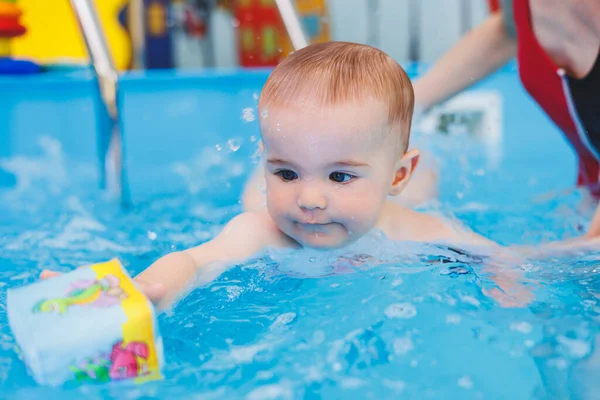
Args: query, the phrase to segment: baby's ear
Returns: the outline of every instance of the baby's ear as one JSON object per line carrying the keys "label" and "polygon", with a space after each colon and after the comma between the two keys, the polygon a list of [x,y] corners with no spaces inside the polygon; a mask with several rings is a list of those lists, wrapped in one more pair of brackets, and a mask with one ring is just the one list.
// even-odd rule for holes
{"label": "baby's ear", "polygon": [[419,161],[420,153],[417,149],[411,149],[402,156],[396,163],[392,185],[389,192],[389,195],[395,196],[400,194],[404,189],[408,183]]}

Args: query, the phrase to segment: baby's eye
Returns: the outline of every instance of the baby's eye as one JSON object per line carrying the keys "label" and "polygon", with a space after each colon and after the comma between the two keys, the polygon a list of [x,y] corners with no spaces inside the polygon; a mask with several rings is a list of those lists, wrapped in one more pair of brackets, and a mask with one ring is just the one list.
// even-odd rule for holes
{"label": "baby's eye", "polygon": [[338,172],[334,172],[330,174],[329,179],[334,182],[337,183],[346,183],[356,178],[357,177],[348,173]]}
{"label": "baby's eye", "polygon": [[290,170],[280,170],[275,173],[275,175],[278,175],[283,181],[287,182],[292,181],[298,178],[298,176],[294,171]]}

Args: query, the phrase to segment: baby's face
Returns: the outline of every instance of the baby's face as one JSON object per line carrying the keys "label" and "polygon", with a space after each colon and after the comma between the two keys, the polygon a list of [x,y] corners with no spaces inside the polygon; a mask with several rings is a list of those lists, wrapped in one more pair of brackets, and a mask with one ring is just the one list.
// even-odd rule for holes
{"label": "baby's face", "polygon": [[266,169],[267,206],[272,219],[283,232],[303,245],[323,249],[341,247],[361,237],[376,225],[395,176],[394,166],[400,156],[390,140],[385,138],[383,131],[387,117],[383,107],[375,104],[348,104],[341,106],[331,106],[312,111],[300,109],[271,109],[260,118],[265,151]]}

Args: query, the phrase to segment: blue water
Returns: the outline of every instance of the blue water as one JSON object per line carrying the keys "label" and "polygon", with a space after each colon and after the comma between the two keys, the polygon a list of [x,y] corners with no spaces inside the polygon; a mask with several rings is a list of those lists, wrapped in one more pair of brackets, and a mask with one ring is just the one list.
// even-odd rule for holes
{"label": "blue water", "polygon": [[[491,399],[595,398],[600,361],[595,339],[598,334],[597,252],[555,255],[513,264],[472,253],[463,254],[438,246],[390,242],[374,234],[347,252],[373,256],[369,262],[343,274],[333,274],[329,267],[341,254],[275,255],[234,268],[209,285],[195,290],[171,312],[159,316],[165,347],[165,380],[137,386],[127,384],[54,389],[36,386],[19,357],[6,319],[6,289],[34,282],[43,268],[67,271],[79,265],[119,257],[132,275],[138,273],[164,253],[197,245],[215,236],[229,219],[240,211],[239,196],[243,183],[254,165],[257,145],[256,98],[267,72],[184,75],[164,73],[126,77],[122,81],[126,160],[134,201],[132,208],[122,209],[114,195],[99,190],[95,133],[101,120],[94,108],[93,81],[89,76],[46,76],[39,79],[1,81],[0,116],[10,124],[0,130],[0,398],[169,398],[328,399],[432,398]],[[595,206],[584,191],[574,189],[575,159],[557,131],[519,88],[514,68],[503,71],[477,88],[502,94],[502,137],[494,145],[460,134],[428,136],[417,132],[412,143],[437,155],[440,178],[439,197],[420,210],[448,217],[502,244],[536,244],[573,237],[584,232]],[[524,308],[503,308],[483,293],[494,285],[487,271],[490,266],[523,271],[522,281],[535,298]]]}
{"label": "blue water", "polygon": [[[523,280],[536,296],[526,308],[503,308],[481,291],[494,285],[484,268],[495,260],[438,246],[390,242],[376,235],[365,238],[354,250],[372,255],[376,259],[343,274],[333,274],[325,267],[340,254],[273,256],[234,268],[206,287],[194,291],[171,312],[161,315],[159,322],[165,345],[165,380],[136,387],[127,384],[53,389],[36,386],[16,353],[5,310],[5,289],[33,282],[44,267],[64,271],[82,264],[118,256],[133,275],[167,252],[195,245],[213,237],[240,208],[234,196],[210,197],[197,187],[213,190],[223,184],[190,181],[187,190],[157,195],[124,211],[115,198],[96,188],[94,167],[70,159],[56,140],[46,137],[38,142],[38,156],[4,158],[1,165],[15,176],[16,184],[1,190],[0,204],[0,387],[7,398],[109,398],[172,398],[179,395],[188,398],[308,399],[331,398],[517,398],[590,398],[600,366],[594,359],[594,338],[598,331],[596,253],[574,254],[504,266],[526,270]],[[417,139],[442,159],[440,199],[421,209],[452,218],[504,244],[535,243],[575,236],[584,230],[593,208],[584,192],[567,187],[547,192],[538,190],[534,180],[546,173],[543,166],[530,166],[522,171],[506,161],[490,169],[479,153],[469,152],[449,170],[443,167],[461,149],[478,145],[468,139],[435,139]],[[194,167],[198,177],[207,171],[222,182],[240,182],[253,165],[252,150],[216,145],[199,150],[206,163]],[[529,201],[507,204],[502,197],[518,177],[529,182]],[[233,193],[241,191],[241,183],[226,188]],[[244,146],[257,146],[249,140]]]}

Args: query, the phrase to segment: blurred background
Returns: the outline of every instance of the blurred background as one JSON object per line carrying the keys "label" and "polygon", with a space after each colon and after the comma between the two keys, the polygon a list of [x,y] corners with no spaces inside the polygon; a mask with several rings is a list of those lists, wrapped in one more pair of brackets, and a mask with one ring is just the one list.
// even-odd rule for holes
{"label": "blurred background", "polygon": [[[120,71],[136,68],[147,68],[258,67],[273,66],[292,49],[275,0],[99,0],[94,2],[116,66]],[[311,41],[341,40],[369,44],[382,49],[400,62],[415,61],[429,63],[435,60],[467,31],[478,24],[498,6],[498,0],[293,0],[305,32]],[[42,64],[79,63],[88,60],[85,45],[69,0],[3,0],[17,5],[21,10],[19,24],[25,29],[22,34],[13,36],[10,42],[10,55],[15,58],[31,59]]]}

